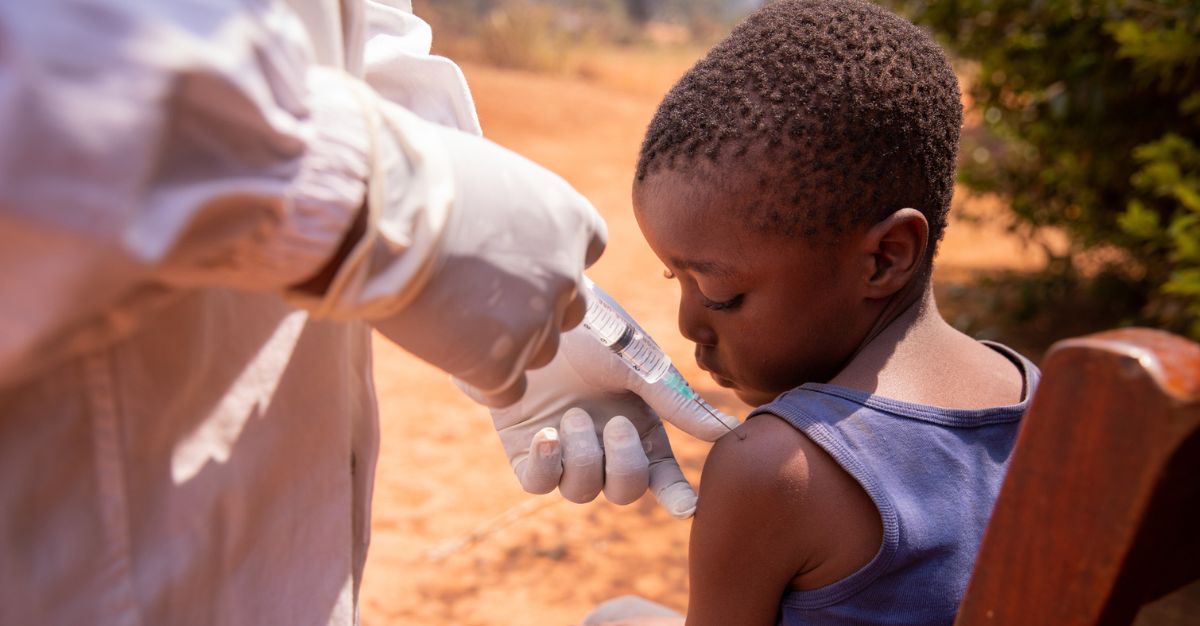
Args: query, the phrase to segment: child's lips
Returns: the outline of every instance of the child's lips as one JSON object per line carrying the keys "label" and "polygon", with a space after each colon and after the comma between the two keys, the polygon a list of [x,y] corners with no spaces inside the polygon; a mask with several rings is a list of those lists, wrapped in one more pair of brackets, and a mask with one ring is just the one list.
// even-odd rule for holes
{"label": "child's lips", "polygon": [[701,369],[709,373],[715,382],[720,386],[727,388],[731,388],[735,387],[734,382],[720,373],[718,368],[714,367],[698,354],[696,356],[696,363]]}
{"label": "child's lips", "polygon": [[734,382],[719,375],[715,373],[710,372],[710,375],[719,386],[727,388],[733,388],[736,386]]}

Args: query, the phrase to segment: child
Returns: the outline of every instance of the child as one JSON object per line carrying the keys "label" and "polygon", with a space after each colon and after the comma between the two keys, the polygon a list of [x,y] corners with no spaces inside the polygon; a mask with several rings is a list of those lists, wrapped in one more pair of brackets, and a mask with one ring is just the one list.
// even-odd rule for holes
{"label": "child", "polygon": [[[780,0],[755,13],[686,74],[663,101],[645,137],[634,188],[634,210],[645,237],[681,287],[679,323],[702,368],[748,403],[761,405],[738,430],[743,438],[727,436],[714,446],[704,468],[690,546],[691,592],[687,624],[719,626],[952,623],[1011,453],[1018,426],[1040,375],[1031,363],[1005,346],[975,341],[946,324],[936,309],[930,279],[936,246],[944,231],[952,192],[962,108],[957,81],[943,53],[924,31],[879,7],[859,0]],[[658,617],[621,623],[665,623]]]}

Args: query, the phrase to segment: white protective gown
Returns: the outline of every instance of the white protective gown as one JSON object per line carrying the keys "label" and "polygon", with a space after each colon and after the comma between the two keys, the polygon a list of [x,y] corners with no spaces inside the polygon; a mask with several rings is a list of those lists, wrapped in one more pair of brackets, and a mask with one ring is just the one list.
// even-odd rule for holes
{"label": "white protective gown", "polygon": [[329,258],[378,175],[368,172],[368,153],[410,205],[412,232],[395,234],[417,275],[444,222],[435,201],[444,183],[387,160],[437,159],[437,145],[406,140],[409,124],[402,117],[382,140],[364,127],[363,100],[378,97],[352,77],[365,78],[375,93],[429,120],[479,133],[473,105],[457,66],[429,54],[430,33],[405,0],[330,0],[174,2],[137,0],[0,0],[0,524],[0,625],[236,625],[352,624],[368,541],[370,501],[378,438],[368,327],[359,321],[313,321],[283,289],[311,275]]}

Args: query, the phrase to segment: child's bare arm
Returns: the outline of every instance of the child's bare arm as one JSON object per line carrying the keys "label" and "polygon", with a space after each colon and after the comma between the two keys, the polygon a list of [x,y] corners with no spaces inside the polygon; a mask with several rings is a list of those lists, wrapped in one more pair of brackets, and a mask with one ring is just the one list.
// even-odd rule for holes
{"label": "child's bare arm", "polygon": [[739,428],[746,438],[727,436],[715,444],[705,464],[701,482],[699,506],[692,526],[689,557],[690,583],[688,626],[726,625],[767,626],[775,625],[781,596],[809,558],[811,541],[801,522],[809,488],[809,470],[807,460],[795,441],[800,435],[788,425],[756,417]]}
{"label": "child's bare arm", "polygon": [[715,445],[706,462],[701,482],[699,506],[692,526],[690,549],[690,595],[687,626],[724,626],[728,624],[774,626],[782,597],[789,587],[815,588],[848,576],[870,560],[878,548],[882,531],[874,505],[853,479],[843,471],[827,453],[794,428],[773,415],[761,415],[738,427],[746,435],[744,441],[729,435]]}

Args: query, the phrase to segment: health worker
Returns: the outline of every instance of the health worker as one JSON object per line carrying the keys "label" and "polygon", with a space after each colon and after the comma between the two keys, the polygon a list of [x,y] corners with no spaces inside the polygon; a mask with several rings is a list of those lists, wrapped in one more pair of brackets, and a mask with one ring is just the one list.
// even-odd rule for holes
{"label": "health worker", "polygon": [[492,410],[502,442],[525,489],[585,501],[604,491],[624,503],[651,489],[675,516],[689,516],[696,499],[673,460],[655,412],[710,440],[725,430],[710,418],[647,392],[613,355],[571,328],[583,317],[582,270],[604,249],[606,226],[588,202],[557,176],[483,138],[462,74],[449,60],[429,55],[430,31],[404,0],[209,0],[205,2],[126,0],[0,0],[0,556],[0,624],[203,625],[353,624],[368,541],[371,493],[379,439],[370,355],[371,328],[453,376]]}

